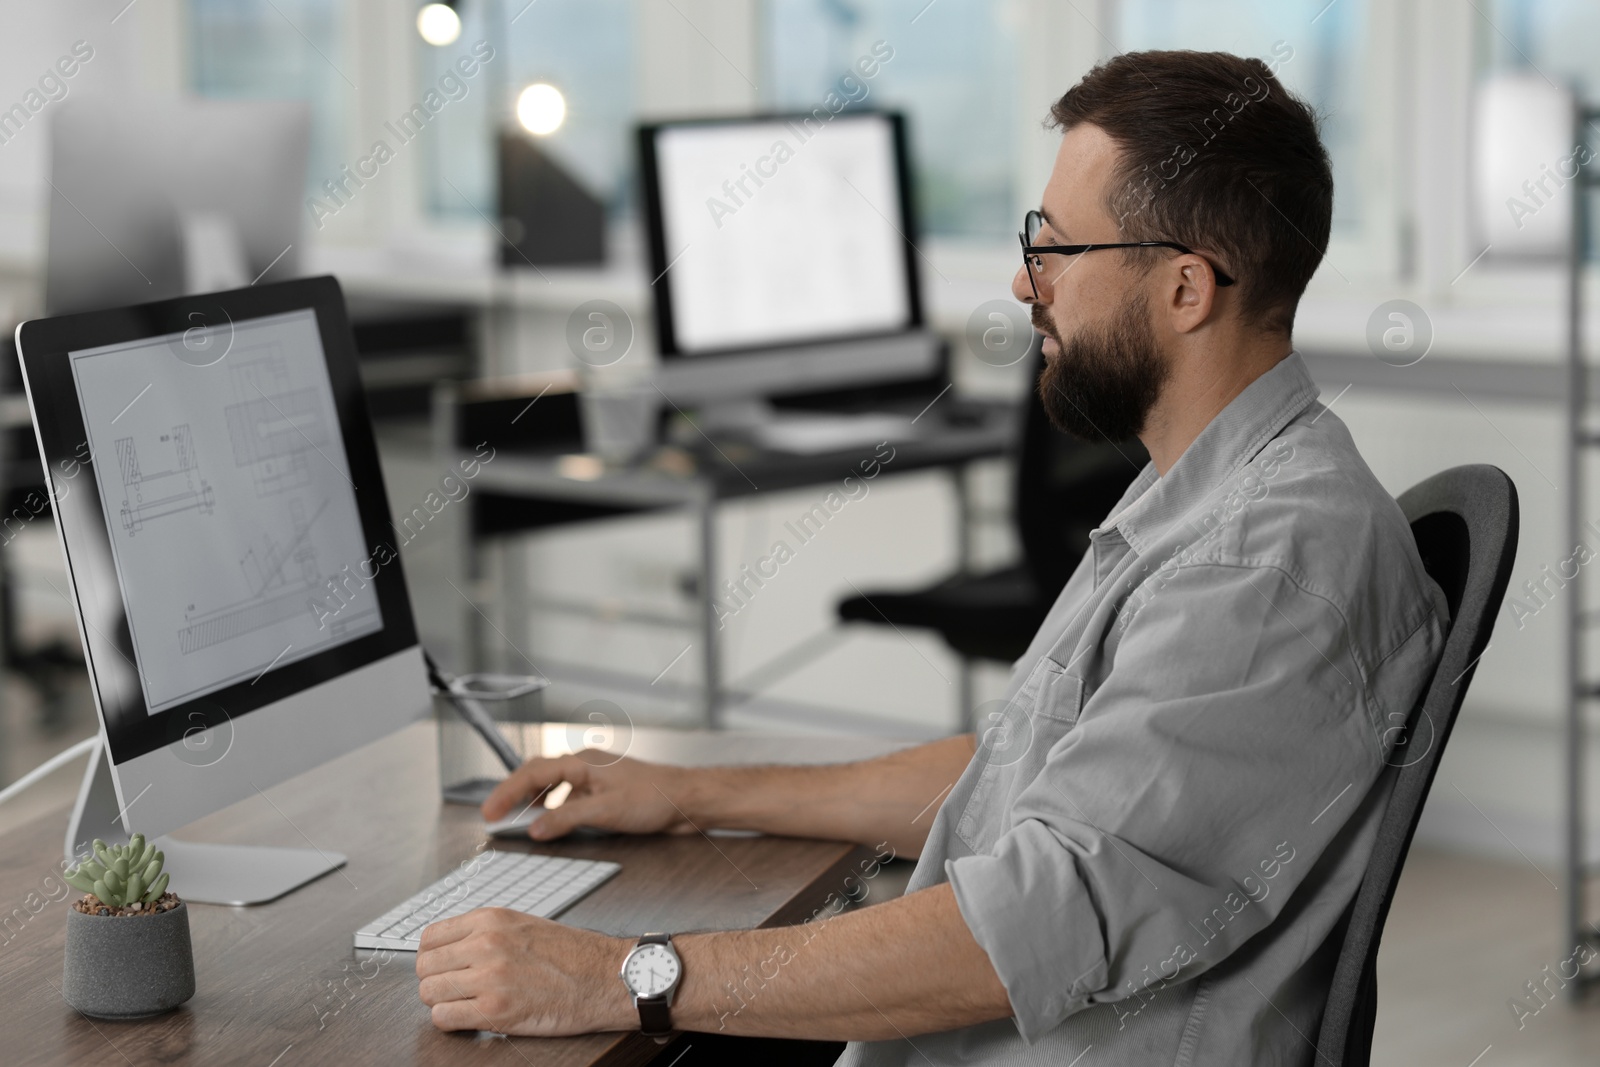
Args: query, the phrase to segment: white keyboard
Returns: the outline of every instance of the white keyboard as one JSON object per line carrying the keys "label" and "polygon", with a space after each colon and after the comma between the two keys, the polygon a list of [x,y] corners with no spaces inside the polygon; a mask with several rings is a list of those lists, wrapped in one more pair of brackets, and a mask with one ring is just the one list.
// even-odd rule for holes
{"label": "white keyboard", "polygon": [[430,923],[466,913],[480,907],[502,907],[550,919],[613,876],[622,868],[617,863],[492,850],[484,850],[466,868],[458,868],[354,933],[355,948],[418,951],[423,929]]}

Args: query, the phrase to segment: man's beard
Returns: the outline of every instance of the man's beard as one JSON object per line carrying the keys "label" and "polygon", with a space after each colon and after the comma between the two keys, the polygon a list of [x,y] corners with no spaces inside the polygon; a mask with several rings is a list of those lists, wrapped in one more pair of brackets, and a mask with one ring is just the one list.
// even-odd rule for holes
{"label": "man's beard", "polygon": [[1034,328],[1056,340],[1059,351],[1055,359],[1047,359],[1038,382],[1039,394],[1048,418],[1058,430],[1087,441],[1123,441],[1141,432],[1166,380],[1169,369],[1157,349],[1143,296],[1131,294],[1106,322],[1081,326],[1066,345],[1050,324],[1043,308],[1035,304],[1032,314]]}

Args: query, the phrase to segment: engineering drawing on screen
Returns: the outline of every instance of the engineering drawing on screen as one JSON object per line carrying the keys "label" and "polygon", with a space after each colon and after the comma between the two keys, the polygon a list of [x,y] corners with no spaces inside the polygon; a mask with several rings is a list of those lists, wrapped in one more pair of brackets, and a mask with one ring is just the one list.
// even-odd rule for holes
{"label": "engineering drawing on screen", "polygon": [[120,516],[124,529],[131,535],[137,534],[149,520],[187,510],[209,513],[214,503],[214,494],[199,472],[189,427],[181,424],[160,438],[163,448],[169,444],[174,454],[172,469],[147,474],[143,472],[139,453],[132,437],[118,438],[115,442],[116,457],[124,492]]}
{"label": "engineering drawing on screen", "polygon": [[185,624],[178,632],[179,651],[185,656],[243,635],[265,629],[308,610],[325,617],[330,632],[335,638],[362,627],[376,615],[376,602],[364,602],[358,609],[330,613],[317,607],[327,598],[327,577],[319,566],[314,545],[308,537],[312,525],[327,506],[327,500],[308,518],[304,500],[292,499],[289,509],[290,531],[286,541],[266,532],[260,536],[260,547],[251,546],[239,560],[239,568],[247,596],[212,610],[185,613]]}
{"label": "engineering drawing on screen", "polygon": [[262,494],[301,488],[310,483],[312,451],[324,447],[329,439],[329,428],[321,413],[321,400],[315,388],[293,389],[281,345],[275,342],[254,352],[239,353],[241,360],[229,369],[239,402],[228,407],[226,413],[234,463],[247,470]]}
{"label": "engineering drawing on screen", "polygon": [[148,710],[157,712],[381,629],[382,622],[373,586],[352,587],[348,572],[368,557],[314,313],[307,310],[229,325],[225,357],[199,367],[185,358],[178,335],[70,353],[93,457],[108,444],[116,464],[94,466]]}

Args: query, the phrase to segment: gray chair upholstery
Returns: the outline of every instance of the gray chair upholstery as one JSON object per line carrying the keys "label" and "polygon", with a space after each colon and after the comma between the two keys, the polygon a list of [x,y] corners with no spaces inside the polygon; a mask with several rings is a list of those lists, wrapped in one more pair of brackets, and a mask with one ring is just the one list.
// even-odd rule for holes
{"label": "gray chair upholstery", "polygon": [[1377,1005],[1376,964],[1381,934],[1407,853],[1441,755],[1480,656],[1486,648],[1507,587],[1518,540],[1518,500],[1515,486],[1501,470],[1484,464],[1451,468],[1422,482],[1399,497],[1427,571],[1444,592],[1451,614],[1445,649],[1421,704],[1415,709],[1392,763],[1396,780],[1361,888],[1332,936],[1343,940],[1317,1042],[1317,1067],[1368,1067]]}

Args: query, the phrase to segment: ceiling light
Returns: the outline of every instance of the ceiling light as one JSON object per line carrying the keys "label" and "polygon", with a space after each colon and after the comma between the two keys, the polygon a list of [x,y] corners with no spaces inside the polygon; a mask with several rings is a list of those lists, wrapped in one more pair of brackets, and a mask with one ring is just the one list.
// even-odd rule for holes
{"label": "ceiling light", "polygon": [[553,132],[562,125],[566,112],[566,104],[562,93],[555,87],[546,83],[535,83],[524,88],[517,98],[516,109],[518,120],[528,132],[538,135],[545,135]]}
{"label": "ceiling light", "polygon": [[460,35],[462,27],[460,17],[451,5],[443,3],[430,3],[422,7],[417,16],[417,29],[424,40],[431,45],[438,46],[448,45],[456,41]]}

